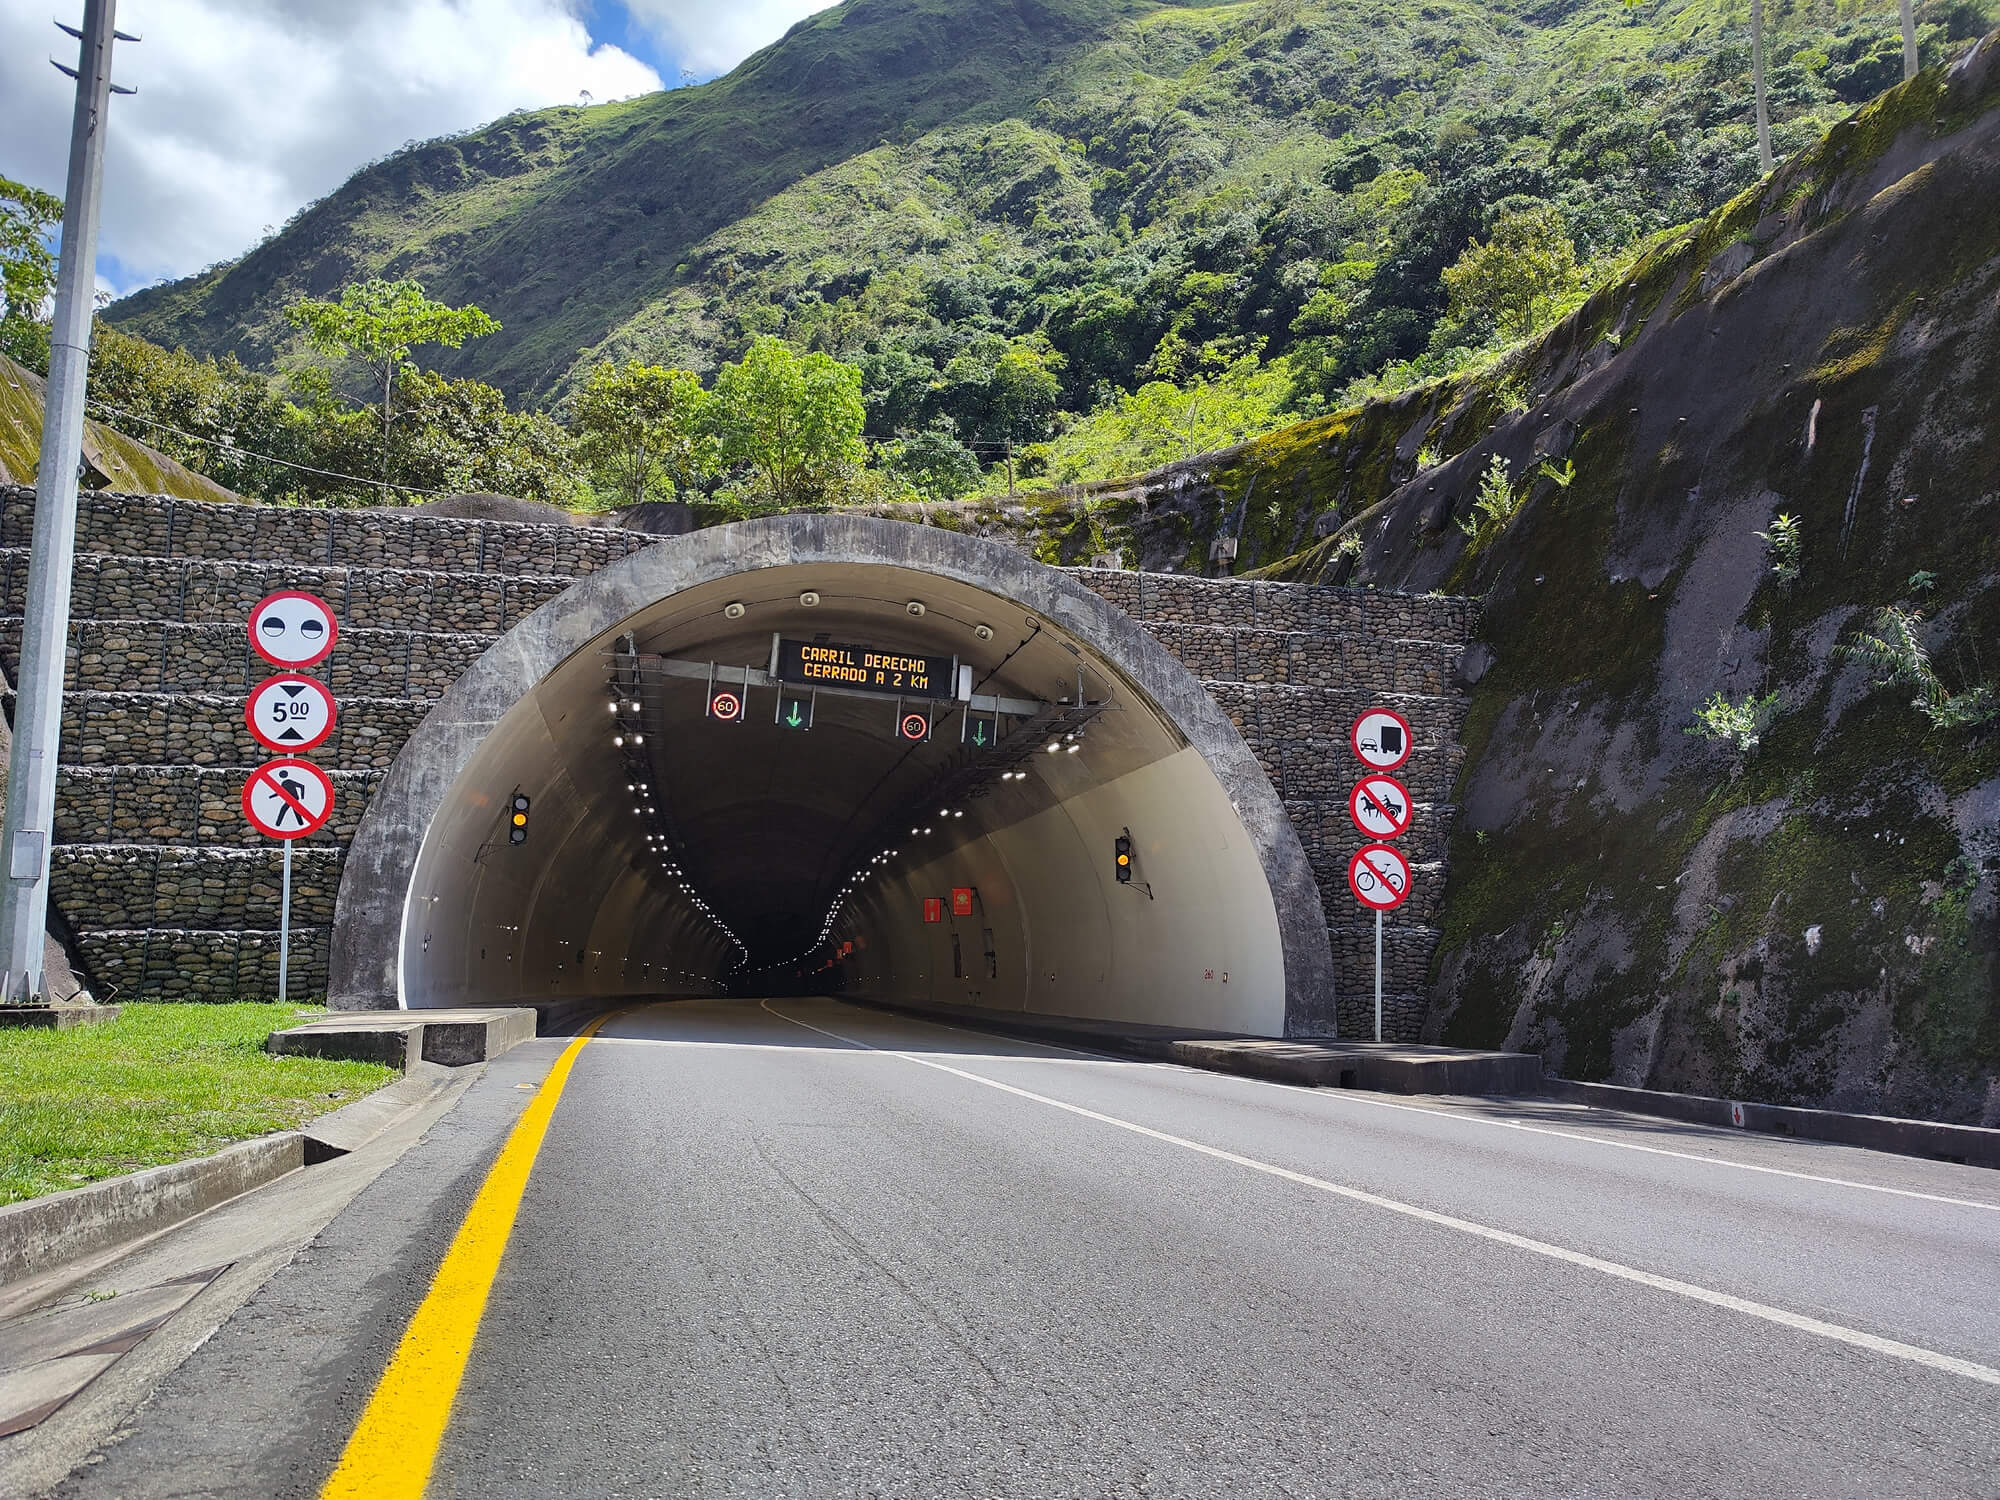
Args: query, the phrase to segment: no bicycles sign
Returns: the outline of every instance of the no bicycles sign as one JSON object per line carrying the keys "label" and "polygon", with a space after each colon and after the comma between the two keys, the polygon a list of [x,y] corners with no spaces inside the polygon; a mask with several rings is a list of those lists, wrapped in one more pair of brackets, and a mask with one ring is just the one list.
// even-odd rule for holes
{"label": "no bicycles sign", "polygon": [[1374,844],[1363,847],[1352,857],[1348,873],[1351,892],[1362,905],[1379,913],[1395,909],[1408,898],[1411,880],[1410,867],[1400,851],[1387,844]]}

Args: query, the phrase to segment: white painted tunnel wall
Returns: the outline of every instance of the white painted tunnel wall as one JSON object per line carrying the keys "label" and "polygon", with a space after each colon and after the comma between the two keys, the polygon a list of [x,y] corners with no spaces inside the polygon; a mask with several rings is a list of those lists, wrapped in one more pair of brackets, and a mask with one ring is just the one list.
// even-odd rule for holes
{"label": "white painted tunnel wall", "polygon": [[[689,957],[719,950],[701,940],[633,863],[618,818],[620,803],[588,798],[575,787],[537,701],[530,697],[506,714],[461,776],[425,836],[405,913],[401,963],[402,1004],[434,1007],[646,993],[665,996],[713,993],[713,985],[681,978],[681,971],[703,969]],[[531,793],[529,841],[519,848],[507,844],[502,803],[517,783]]]}
{"label": "white painted tunnel wall", "polygon": [[[886,882],[855,914],[852,930],[862,945],[848,965],[849,993],[907,1004],[958,1005],[1281,1037],[1286,1013],[1283,956],[1274,904],[1255,849],[1216,779],[1196,751],[1187,749],[1112,781],[1086,787],[1057,805]],[[1135,840],[1135,883],[1117,885],[1112,842],[1128,826]],[[979,892],[973,918],[949,917],[949,892],[967,885]],[[938,925],[921,921],[924,896],[947,897],[947,918]],[[987,977],[983,933],[993,929],[998,978]],[[951,944],[959,935],[965,975],[954,978]]]}

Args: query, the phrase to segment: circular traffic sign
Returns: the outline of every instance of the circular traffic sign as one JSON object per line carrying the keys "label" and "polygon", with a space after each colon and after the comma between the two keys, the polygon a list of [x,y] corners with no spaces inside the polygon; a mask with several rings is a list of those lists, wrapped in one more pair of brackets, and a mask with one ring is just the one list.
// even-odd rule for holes
{"label": "circular traffic sign", "polygon": [[921,742],[928,739],[930,732],[930,723],[926,714],[912,712],[904,715],[900,723],[900,731],[903,737],[912,741]]}
{"label": "circular traffic sign", "polygon": [[299,591],[279,591],[264,598],[250,611],[249,634],[254,649],[267,661],[279,667],[296,669],[316,665],[332,653],[338,637],[338,624],[329,605],[317,596]]}
{"label": "circular traffic sign", "polygon": [[313,763],[301,760],[281,759],[268,762],[252,772],[242,791],[242,807],[245,817],[259,832],[276,839],[289,840],[305,837],[323,827],[331,816],[335,798],[330,776]]}
{"label": "circular traffic sign", "polygon": [[1409,723],[1402,715],[1385,708],[1372,708],[1357,718],[1350,732],[1350,745],[1357,757],[1372,770],[1388,772],[1399,768],[1411,755],[1413,739]]}
{"label": "circular traffic sign", "polygon": [[710,701],[710,714],[719,720],[732,721],[742,718],[743,702],[735,692],[724,690],[716,693]]}
{"label": "circular traffic sign", "polygon": [[1388,911],[1400,906],[1409,895],[1411,880],[1410,867],[1399,850],[1386,844],[1370,844],[1358,851],[1350,862],[1348,876],[1351,892],[1363,906],[1376,911]]}
{"label": "circular traffic sign", "polygon": [[1372,774],[1362,778],[1350,795],[1349,806],[1350,816],[1356,828],[1369,838],[1377,840],[1394,839],[1407,831],[1413,818],[1413,805],[1406,787],[1398,780],[1385,774]]}
{"label": "circular traffic sign", "polygon": [[336,715],[335,702],[329,689],[316,679],[296,674],[281,674],[267,679],[251,692],[244,709],[245,723],[254,737],[264,746],[282,752],[298,753],[316,747],[326,739],[334,727]]}

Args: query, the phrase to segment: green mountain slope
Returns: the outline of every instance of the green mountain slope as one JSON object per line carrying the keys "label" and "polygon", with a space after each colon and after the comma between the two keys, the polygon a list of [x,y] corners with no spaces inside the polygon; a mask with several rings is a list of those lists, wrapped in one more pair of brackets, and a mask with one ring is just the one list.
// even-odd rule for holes
{"label": "green mountain slope", "polygon": [[917,136],[947,121],[1003,117],[1031,105],[1045,72],[1070,48],[1148,4],[1138,0],[854,0],[806,23],[716,83],[607,105],[516,114],[471,135],[414,146],[369,167],[240,261],[124,300],[112,319],[157,342],[269,362],[285,340],[281,309],[292,296],[329,294],[346,281],[373,274],[420,277],[435,296],[482,303],[507,327],[449,365],[454,373],[474,373],[512,392],[543,392],[565,372],[578,353],[671,288],[680,256],[705,237],[811,173],[895,137]]}
{"label": "green mountain slope", "polygon": [[[367,169],[240,262],[124,300],[111,317],[142,337],[269,365],[287,349],[283,304],[369,274],[413,275],[450,301],[477,300],[507,328],[438,363],[536,402],[556,395],[580,359],[627,353],[709,369],[763,330],[863,361],[869,372],[871,425],[881,433],[951,415],[965,432],[980,422],[953,393],[953,359],[990,357],[995,341],[1040,333],[1063,355],[1064,406],[1082,412],[1149,369],[1182,373],[1217,339],[1298,355],[1308,399],[1442,341],[1479,342],[1485,329],[1444,328],[1440,272],[1511,196],[1558,203],[1585,258],[1714,209],[1755,177],[1745,19],[1716,0],[1429,0],[1403,7],[1274,0],[1197,7],[1143,0],[852,0],[809,21],[717,83],[618,104],[517,115],[460,138],[413,147]],[[1900,75],[1891,3],[1772,7],[1772,97],[1779,151],[1796,149]],[[1977,4],[1924,7],[1925,52],[1980,29]]]}
{"label": "green mountain slope", "polygon": [[[1167,471],[1010,507],[966,503],[945,519],[1069,562],[1111,549],[1145,565],[1198,571],[1223,536],[1268,577],[1483,596],[1479,642],[1460,670],[1471,699],[1427,1035],[1452,1045],[1530,1047],[1565,1077],[2000,1127],[2000,634],[2000,31],[1954,62],[1891,92],[1701,223],[1662,238],[1568,318],[1491,369],[1421,386]],[[1730,745],[1691,732],[1718,693],[1733,708],[1762,704],[1755,744]],[[1508,521],[1482,524],[1473,506],[1497,457],[1519,505]],[[1796,577],[1775,572],[1778,516],[1797,522]],[[1867,635],[1910,649],[1862,653]]]}

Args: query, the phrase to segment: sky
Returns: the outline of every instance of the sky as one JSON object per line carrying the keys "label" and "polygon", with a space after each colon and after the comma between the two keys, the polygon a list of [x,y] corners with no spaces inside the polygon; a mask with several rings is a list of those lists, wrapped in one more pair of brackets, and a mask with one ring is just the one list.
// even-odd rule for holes
{"label": "sky", "polygon": [[[479,125],[517,108],[578,102],[584,92],[599,103],[718,76],[829,0],[119,0],[117,28],[143,40],[116,44],[113,77],[139,93],[114,99],[107,151],[98,273],[100,286],[118,295],[240,255],[305,204],[335,189],[359,166],[404,144]],[[82,0],[0,0],[0,174],[60,195],[64,184],[75,85],[48,61],[75,64],[77,44],[52,26],[51,16],[80,25]]]}

